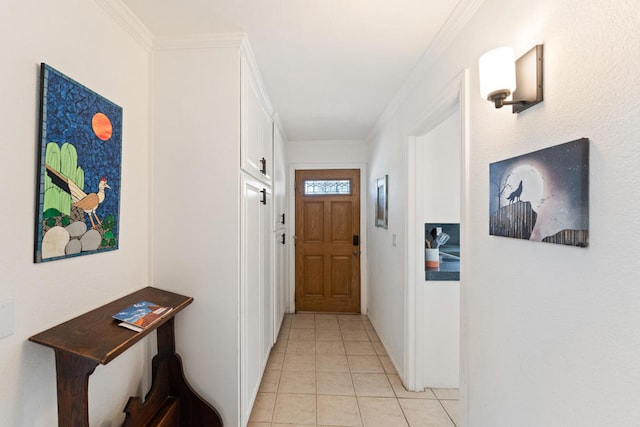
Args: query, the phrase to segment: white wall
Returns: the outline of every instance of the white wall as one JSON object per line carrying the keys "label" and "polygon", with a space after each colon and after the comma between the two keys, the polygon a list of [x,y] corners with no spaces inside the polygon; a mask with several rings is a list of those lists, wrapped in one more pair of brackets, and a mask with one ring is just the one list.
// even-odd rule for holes
{"label": "white wall", "polygon": [[[0,197],[3,214],[0,229],[4,242],[0,249],[0,301],[13,300],[15,306],[13,335],[0,340],[0,424],[14,427],[53,426],[57,420],[54,350],[26,341],[30,336],[149,284],[149,156],[149,54],[142,44],[116,23],[97,2],[76,0],[49,2],[30,0],[3,0],[0,4],[0,47],[2,62],[0,117]],[[37,140],[39,93],[39,64],[45,62],[119,105],[123,108],[123,133],[120,250],[40,264],[33,264],[33,252],[37,164]],[[139,394],[145,343],[141,343],[106,366],[99,366],[89,380],[90,425],[104,427],[121,424],[123,409],[129,396]]]}
{"label": "white wall", "polygon": [[[404,146],[405,142],[405,133],[399,123],[389,121],[375,136],[370,142],[369,171],[369,181],[374,182],[378,178],[388,175],[388,229],[375,227],[375,218],[371,216],[368,223],[369,253],[369,264],[368,315],[398,372],[402,376],[406,367],[405,334],[407,330],[405,323],[406,261],[406,217],[405,202],[406,174]],[[373,212],[376,198],[375,189],[369,186],[368,199],[369,211]],[[395,247],[393,243],[393,235],[397,235]]]}
{"label": "white wall", "polygon": [[[640,199],[632,196],[640,179],[638,136],[640,107],[638,72],[640,68],[640,39],[636,36],[640,18],[636,2],[630,0],[564,1],[486,0],[467,26],[429,64],[428,71],[412,88],[371,137],[371,178],[387,170],[391,177],[401,175],[405,164],[402,157],[408,128],[462,69],[470,69],[470,140],[466,152],[468,163],[464,194],[466,242],[461,293],[461,424],[471,426],[572,426],[635,425],[640,421],[640,407],[637,402],[640,367],[637,355],[640,346],[637,274],[640,224],[634,215],[640,208]],[[590,246],[585,249],[488,236],[488,163],[583,137],[591,140],[590,183]],[[512,45],[520,55],[537,43],[545,43],[545,102],[515,116],[507,107],[499,111],[478,96],[477,58],[495,46]],[[380,252],[371,251],[371,294],[377,296],[370,314],[391,352],[401,353],[402,349],[387,331],[402,331],[402,302],[384,296],[402,292],[402,259],[398,260],[393,251],[381,246]],[[393,219],[407,214],[390,193],[390,227],[400,226]],[[373,249],[380,233],[371,226]]]}
{"label": "white wall", "polygon": [[460,182],[461,170],[461,119],[459,111],[454,111],[452,114],[416,141],[417,146],[416,167],[416,174],[422,177],[420,188],[422,190],[419,222],[424,223],[444,222],[453,223],[460,222],[461,206],[460,202],[461,192]]}
{"label": "white wall", "polygon": [[361,163],[366,161],[367,157],[367,146],[364,141],[354,140],[346,140],[342,141],[289,141],[287,144],[287,159],[289,164],[302,164]]}
{"label": "white wall", "polygon": [[[455,388],[459,386],[459,351],[460,281],[425,281],[424,257],[421,252],[417,257],[416,288],[416,321],[421,324],[417,327],[417,347],[416,374],[420,379],[416,381],[416,388],[421,389],[425,387],[451,387]],[[420,247],[424,247],[424,223],[460,223],[460,182],[462,158],[461,153],[461,115],[457,110],[446,119],[416,141],[416,191],[420,194],[416,197],[421,203],[416,214],[417,220],[412,232],[420,236]]]}
{"label": "white wall", "polygon": [[154,281],[159,287],[195,297],[194,303],[176,322],[176,340],[180,347],[187,379],[197,392],[220,411],[225,425],[239,425],[239,361],[240,202],[240,51],[238,47],[220,48],[164,49],[160,47],[154,54],[154,145],[153,149],[154,177],[153,187],[154,249],[153,269]]}

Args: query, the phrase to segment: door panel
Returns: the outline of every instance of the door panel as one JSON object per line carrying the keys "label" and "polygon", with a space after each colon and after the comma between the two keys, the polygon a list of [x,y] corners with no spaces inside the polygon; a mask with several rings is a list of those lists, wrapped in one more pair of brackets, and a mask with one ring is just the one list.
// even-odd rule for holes
{"label": "door panel", "polygon": [[270,115],[266,109],[258,85],[247,64],[246,59],[242,56],[241,67],[242,81],[241,92],[241,168],[256,178],[270,184],[272,177],[273,130]]}
{"label": "door panel", "polygon": [[[307,170],[296,172],[296,311],[337,312],[360,313],[360,246],[354,246],[354,236],[360,235],[360,170]],[[320,192],[305,194],[305,181],[349,181],[350,190],[328,194]]]}
{"label": "door panel", "polygon": [[351,202],[332,202],[331,205],[332,243],[342,243],[351,244],[353,233],[352,234],[353,227],[352,220],[353,216]]}
{"label": "door panel", "polygon": [[304,241],[307,243],[320,243],[323,241],[324,231],[324,204],[321,203],[308,202],[304,204],[304,214],[305,218],[304,225]]}
{"label": "door panel", "polygon": [[323,296],[323,271],[324,273],[323,264],[323,259],[321,256],[307,255],[304,260],[304,269],[305,273],[304,288],[304,295],[311,296]]}
{"label": "door panel", "polygon": [[271,250],[272,246],[271,219],[271,207],[272,195],[270,189],[258,180],[243,173],[241,177],[242,193],[241,220],[242,251],[241,262],[241,282],[240,295],[242,308],[240,321],[241,333],[240,351],[241,387],[241,416],[245,426],[250,414],[251,404],[259,388],[262,375],[274,341],[273,322],[274,315],[272,263]]}
{"label": "door panel", "polygon": [[331,294],[335,297],[351,297],[351,283],[353,275],[352,274],[352,261],[350,256],[334,256],[332,259],[332,285]]}

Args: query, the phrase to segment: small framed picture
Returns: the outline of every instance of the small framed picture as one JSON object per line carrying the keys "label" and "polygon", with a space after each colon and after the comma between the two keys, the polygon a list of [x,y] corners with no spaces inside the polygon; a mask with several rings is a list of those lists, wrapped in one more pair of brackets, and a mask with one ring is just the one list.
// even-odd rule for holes
{"label": "small framed picture", "polygon": [[388,183],[388,175],[386,175],[382,178],[377,179],[376,188],[376,210],[375,223],[376,227],[380,227],[386,229],[388,228],[388,195],[387,191]]}

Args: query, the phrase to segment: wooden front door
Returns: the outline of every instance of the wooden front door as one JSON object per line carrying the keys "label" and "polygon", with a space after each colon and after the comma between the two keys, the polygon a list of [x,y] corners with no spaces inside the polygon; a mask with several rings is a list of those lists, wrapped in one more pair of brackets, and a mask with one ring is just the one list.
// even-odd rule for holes
{"label": "wooden front door", "polygon": [[296,232],[295,247],[296,311],[360,313],[360,170],[297,170],[295,177],[295,228]]}

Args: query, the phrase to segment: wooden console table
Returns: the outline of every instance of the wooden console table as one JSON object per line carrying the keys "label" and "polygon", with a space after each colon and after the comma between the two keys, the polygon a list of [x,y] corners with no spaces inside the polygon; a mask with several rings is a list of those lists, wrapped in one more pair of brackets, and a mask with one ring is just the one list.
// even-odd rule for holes
{"label": "wooden console table", "polygon": [[[193,298],[151,287],[146,287],[29,338],[33,342],[53,348],[55,352],[57,383],[58,427],[89,427],[88,404],[88,381],[98,364],[107,364],[156,329],[158,353],[152,360],[152,386],[143,403],[139,397],[131,397],[124,410],[127,414],[123,427],[141,426],[172,427],[221,427],[223,423],[217,411],[193,391],[184,377],[181,360],[175,351],[174,316],[192,302]],[[126,307],[143,300],[174,308],[168,315],[141,332],[135,332],[119,326],[111,316]]]}

